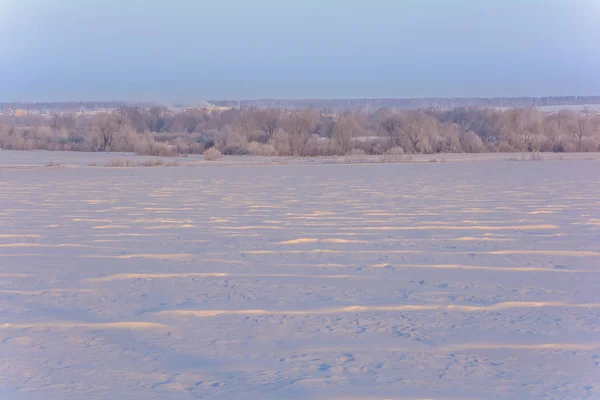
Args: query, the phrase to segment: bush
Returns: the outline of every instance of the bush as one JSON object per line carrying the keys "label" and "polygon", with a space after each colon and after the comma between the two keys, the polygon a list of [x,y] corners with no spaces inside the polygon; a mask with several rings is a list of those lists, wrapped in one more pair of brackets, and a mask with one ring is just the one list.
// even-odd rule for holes
{"label": "bush", "polygon": [[406,153],[402,147],[393,147],[388,150],[381,156],[380,161],[384,163],[408,163],[413,161],[413,157],[410,153]]}
{"label": "bush", "polygon": [[215,161],[222,158],[223,154],[217,149],[213,147],[212,147],[208,149],[203,153],[204,160],[209,161]]}
{"label": "bush", "polygon": [[149,147],[150,151],[147,155],[167,157],[171,157],[176,156],[176,151],[170,146],[166,144],[157,142],[155,142]]}
{"label": "bush", "polygon": [[480,153],[485,151],[485,147],[481,139],[475,132],[471,131],[467,131],[460,137],[460,141],[462,148],[465,152],[472,153]]}
{"label": "bush", "polygon": [[270,144],[264,144],[256,142],[250,142],[247,146],[247,150],[252,154],[258,156],[265,156],[269,157],[278,155],[278,153],[274,146]]}
{"label": "bush", "polygon": [[145,167],[154,167],[163,166],[164,164],[164,162],[163,161],[159,159],[160,160],[146,160],[142,162],[141,161],[138,165]]}
{"label": "bush", "polygon": [[599,145],[597,140],[594,138],[589,137],[591,138],[586,138],[582,140],[581,145],[581,147],[580,151],[585,152],[593,152],[597,151]]}
{"label": "bush", "polygon": [[286,132],[281,129],[277,129],[271,139],[271,143],[274,147],[279,155],[284,155],[288,156],[291,155],[290,150],[289,140],[289,136]]}
{"label": "bush", "polygon": [[542,155],[539,151],[535,151],[531,153],[530,158],[533,161],[542,161],[543,159]]}
{"label": "bush", "polygon": [[367,154],[383,154],[383,147],[382,140],[378,139],[366,139],[364,140],[355,140],[351,143],[354,149],[358,149],[363,151]]}
{"label": "bush", "polygon": [[234,146],[226,146],[223,151],[224,156],[225,155],[231,155],[238,156],[251,155],[250,151],[244,147]]}
{"label": "bush", "polygon": [[565,152],[565,147],[563,142],[560,142],[555,144],[554,143],[552,151],[555,152],[560,153]]}
{"label": "bush", "polygon": [[500,141],[497,146],[497,151],[503,153],[509,153],[517,151],[513,145],[511,145],[508,141],[502,140],[504,141]]}
{"label": "bush", "polygon": [[352,149],[352,150],[348,152],[344,158],[344,163],[352,164],[365,162],[366,160],[366,153],[364,150],[360,149]]}
{"label": "bush", "polygon": [[118,168],[127,167],[134,167],[136,166],[136,162],[132,160],[124,159],[113,159],[112,161],[111,159],[107,165],[109,167],[120,167]]}
{"label": "bush", "polygon": [[215,146],[215,140],[211,137],[209,137],[204,135],[200,135],[196,140],[197,143],[201,145],[206,149],[207,149],[211,148]]}

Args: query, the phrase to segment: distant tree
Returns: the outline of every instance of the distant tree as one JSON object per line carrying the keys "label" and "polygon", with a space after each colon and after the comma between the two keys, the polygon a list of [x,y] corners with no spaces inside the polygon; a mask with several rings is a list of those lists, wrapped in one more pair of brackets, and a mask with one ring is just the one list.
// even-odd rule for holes
{"label": "distant tree", "polygon": [[510,150],[512,151],[517,150],[519,151],[524,149],[523,138],[526,122],[526,115],[524,110],[515,108],[503,112],[500,129],[500,133],[504,148],[501,150]]}
{"label": "distant tree", "polygon": [[462,148],[465,152],[472,153],[479,153],[484,151],[485,147],[481,139],[475,132],[471,131],[467,131],[460,137],[460,141]]}
{"label": "distant tree", "polygon": [[256,115],[252,110],[242,110],[237,116],[232,124],[232,128],[238,131],[240,135],[247,139],[257,139],[259,135],[259,124],[257,120]]}
{"label": "distant tree", "polygon": [[51,115],[50,126],[53,131],[66,130],[71,130],[75,128],[75,117],[71,114],[57,114],[55,113]]}
{"label": "distant tree", "polygon": [[149,129],[148,122],[148,115],[145,109],[135,106],[123,106],[117,111],[121,114],[128,118],[131,122],[133,128],[138,132],[143,132]]}
{"label": "distant tree", "polygon": [[217,129],[221,129],[227,125],[229,125],[233,123],[239,116],[240,112],[241,114],[241,110],[233,108],[229,109],[226,109],[219,113],[219,117],[217,123]]}
{"label": "distant tree", "polygon": [[312,135],[314,134],[319,118],[319,114],[313,110],[305,110],[293,111],[283,120],[283,126],[289,137],[289,143],[290,153],[295,156],[306,156],[308,145]]}
{"label": "distant tree", "polygon": [[579,117],[576,121],[575,128],[572,132],[577,142],[577,151],[583,151],[583,143],[584,139],[591,136],[594,130],[594,127],[591,120],[588,116],[584,115]]}
{"label": "distant tree", "polygon": [[198,126],[205,120],[205,112],[200,109],[188,109],[174,115],[164,115],[165,124],[163,130],[175,133],[191,133],[197,130]]}
{"label": "distant tree", "polygon": [[349,151],[352,145],[352,141],[355,137],[360,135],[361,128],[355,116],[350,114],[348,114],[341,117],[333,127],[332,139],[339,145],[342,153],[345,154]]}
{"label": "distant tree", "polygon": [[[347,154],[356,148],[371,154],[381,154],[393,147],[412,153],[500,151],[600,151],[600,114],[592,110],[547,112],[534,108],[507,109],[477,108],[472,104],[490,105],[483,99],[417,99],[402,101],[377,99],[373,100],[317,100],[264,102],[260,108],[253,107],[251,102],[243,102],[241,108],[219,109],[209,107],[189,108],[178,112],[154,105],[133,105],[110,102],[77,102],[65,104],[43,103],[38,104],[14,103],[0,115],[0,146],[7,149],[134,151],[143,154],[198,153],[214,145],[226,154],[266,154],[323,155]],[[437,104],[446,109],[394,110],[385,106],[424,107],[430,104]],[[93,114],[92,107],[119,107],[116,111]],[[299,104],[321,107],[321,112],[314,109],[298,109]],[[502,105],[519,104],[521,100],[508,99]],[[589,101],[589,99],[565,98],[559,101]],[[293,111],[264,107],[270,105],[277,107],[291,107]],[[460,108],[450,109],[449,104],[461,104]],[[77,114],[65,114],[65,109],[74,110]],[[369,139],[353,140],[357,135]],[[13,112],[18,108],[22,111],[18,116]],[[543,105],[545,100],[534,100]]]}
{"label": "distant tree", "polygon": [[166,107],[160,106],[155,106],[150,108],[148,112],[148,118],[146,119],[147,123],[148,130],[152,132],[160,132],[164,129],[166,122],[166,116],[168,115],[168,111]]}
{"label": "distant tree", "polygon": [[563,132],[561,131],[560,120],[555,114],[544,119],[542,129],[542,131],[548,142],[548,148],[545,150],[550,150],[555,151],[561,139]]}
{"label": "distant tree", "polygon": [[543,130],[543,114],[538,110],[534,108],[526,110],[525,116],[526,120],[524,130],[523,128],[522,136],[524,143],[524,150],[529,151],[534,151],[539,150],[536,140],[542,134]]}
{"label": "distant tree", "polygon": [[114,113],[103,113],[95,116],[92,123],[92,128],[98,139],[99,144],[98,151],[112,151],[118,131],[122,126],[127,125],[127,120],[120,114],[112,112]]}
{"label": "distant tree", "polygon": [[329,115],[321,114],[314,132],[321,137],[327,138],[331,138],[333,134],[333,129],[336,123],[336,119],[333,115]]}
{"label": "distant tree", "polygon": [[390,141],[390,145],[393,147],[401,146],[402,140],[402,132],[404,125],[404,121],[399,115],[393,114],[388,117],[382,120],[380,124]]}
{"label": "distant tree", "polygon": [[431,140],[431,136],[436,136],[439,129],[439,124],[438,120],[422,112],[416,111],[410,111],[405,114],[404,121],[405,121],[401,129],[404,140],[403,146],[408,152],[421,153],[429,153],[432,151]]}
{"label": "distant tree", "polygon": [[463,151],[462,146],[461,139],[461,127],[458,123],[446,122],[441,124],[438,137],[436,138],[434,150],[438,153],[458,153]]}
{"label": "distant tree", "polygon": [[267,142],[271,139],[278,128],[279,128],[281,120],[281,111],[278,109],[270,108],[268,109],[260,110],[256,112],[255,116],[258,127],[264,136]]}

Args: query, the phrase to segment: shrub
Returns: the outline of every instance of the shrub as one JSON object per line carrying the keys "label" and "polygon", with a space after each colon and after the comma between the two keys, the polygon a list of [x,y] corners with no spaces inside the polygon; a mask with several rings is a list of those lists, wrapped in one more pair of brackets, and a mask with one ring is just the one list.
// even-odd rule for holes
{"label": "shrub", "polygon": [[353,148],[363,150],[367,154],[383,154],[383,147],[382,140],[378,139],[372,139],[368,138],[363,140],[354,140],[352,143]]}
{"label": "shrub", "polygon": [[553,145],[553,151],[559,153],[565,152],[565,147],[563,142],[560,142]]}
{"label": "shrub", "polygon": [[169,157],[176,156],[176,153],[174,149],[170,146],[166,144],[153,141],[151,143],[150,141],[149,152],[147,155],[166,157]]}
{"label": "shrub", "polygon": [[598,147],[598,141],[594,138],[590,137],[588,138],[584,138],[581,143],[581,147],[580,151],[585,152],[593,152],[597,151]]}
{"label": "shrub", "polygon": [[466,131],[460,138],[460,142],[463,150],[468,153],[479,153],[485,151],[485,147],[481,139],[475,132],[471,131]]}
{"label": "shrub", "polygon": [[233,155],[238,156],[251,155],[250,151],[246,148],[245,147],[233,146],[226,146],[223,151],[224,156],[225,155]]}
{"label": "shrub", "polygon": [[138,164],[141,166],[146,167],[155,167],[164,165],[164,163],[163,161],[159,159],[160,160],[146,160]]}
{"label": "shrub", "polygon": [[269,157],[278,155],[278,153],[274,146],[270,144],[266,144],[255,142],[250,142],[247,146],[247,150],[252,154],[258,156],[265,156]]}
{"label": "shrub", "polygon": [[499,142],[497,146],[497,150],[498,152],[507,153],[515,152],[516,151],[515,147],[508,142],[508,141],[503,140]]}
{"label": "shrub", "polygon": [[136,165],[135,161],[126,159],[113,159],[112,161],[111,159],[107,165],[109,167],[135,167]]}
{"label": "shrub", "polygon": [[542,155],[539,151],[535,151],[531,153],[530,158],[533,161],[542,161],[543,159]]}
{"label": "shrub", "polygon": [[412,155],[410,153],[406,153],[402,147],[393,147],[388,150],[381,156],[380,161],[384,163],[407,163],[413,161]]}
{"label": "shrub", "polygon": [[210,148],[203,152],[204,160],[209,161],[215,161],[222,158],[223,154],[217,149],[213,147]]}
{"label": "shrub", "polygon": [[365,162],[366,160],[366,153],[364,150],[360,149],[353,149],[347,153],[344,158],[344,163],[352,164]]}
{"label": "shrub", "polygon": [[285,156],[291,155],[289,141],[289,134],[281,129],[275,130],[275,132],[271,140],[271,143],[275,148],[279,155],[287,155]]}

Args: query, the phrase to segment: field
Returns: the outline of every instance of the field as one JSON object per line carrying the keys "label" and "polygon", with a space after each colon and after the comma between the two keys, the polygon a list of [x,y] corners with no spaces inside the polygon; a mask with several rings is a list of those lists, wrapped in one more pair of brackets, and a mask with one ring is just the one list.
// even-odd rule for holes
{"label": "field", "polygon": [[600,160],[581,155],[545,157],[543,161],[511,161],[509,156],[457,156],[442,162],[349,165],[298,160],[241,163],[235,159],[224,160],[221,165],[183,159],[181,166],[149,168],[110,168],[103,166],[113,155],[0,151],[0,397],[10,399],[420,399],[598,399],[600,390]]}

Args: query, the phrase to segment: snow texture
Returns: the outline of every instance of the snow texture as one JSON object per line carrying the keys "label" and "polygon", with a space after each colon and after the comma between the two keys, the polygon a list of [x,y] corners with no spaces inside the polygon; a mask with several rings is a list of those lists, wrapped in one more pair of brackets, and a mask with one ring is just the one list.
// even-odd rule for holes
{"label": "snow texture", "polygon": [[[149,168],[65,167],[15,167],[10,156],[36,166],[36,153],[0,152],[0,175],[0,399],[450,399],[599,399],[600,391],[600,162],[584,159],[519,162],[498,159],[437,163],[340,165],[289,161],[287,165],[211,165]],[[68,166],[70,154],[45,156]]]}

